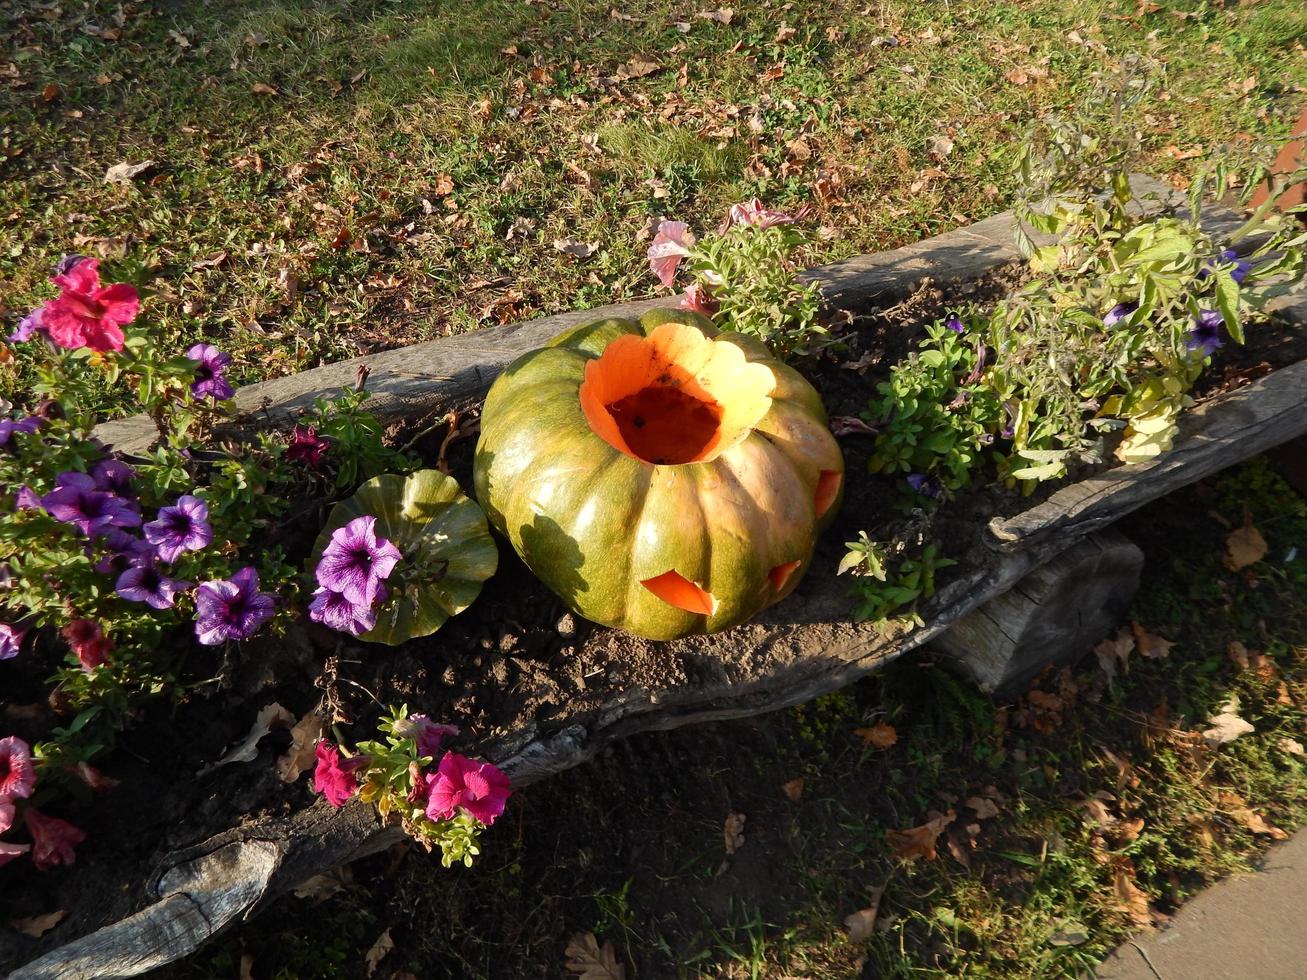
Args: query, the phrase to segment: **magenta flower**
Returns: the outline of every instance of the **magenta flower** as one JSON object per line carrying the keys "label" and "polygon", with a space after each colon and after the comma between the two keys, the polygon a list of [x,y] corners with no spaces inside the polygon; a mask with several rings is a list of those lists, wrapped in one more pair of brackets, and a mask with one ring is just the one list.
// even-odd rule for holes
{"label": "magenta flower", "polygon": [[444,739],[458,735],[460,730],[457,726],[433,722],[426,714],[415,714],[408,719],[402,729],[402,734],[415,740],[418,755],[434,759],[439,753]]}
{"label": "magenta flower", "polygon": [[0,799],[26,798],[31,796],[36,784],[36,773],[31,756],[30,748],[26,742],[16,736],[10,736],[0,740]]}
{"label": "magenta flower", "polygon": [[317,565],[316,576],[318,583],[326,588],[340,593],[352,604],[371,607],[375,601],[383,580],[387,579],[402,556],[398,549],[386,539],[377,537],[375,530],[376,516],[366,515],[356,518],[334,532]]}
{"label": "magenta flower", "polygon": [[272,595],[258,591],[259,581],[256,568],[245,567],[233,574],[230,579],[206,582],[198,586],[195,597],[196,611],[195,631],[198,641],[205,645],[217,645],[230,640],[247,640],[275,614],[275,600]]}
{"label": "magenta flower", "polygon": [[84,670],[89,673],[99,666],[108,662],[108,655],[114,648],[113,642],[104,634],[101,626],[93,621],[85,619],[74,619],[61,629],[61,634],[69,644]]}
{"label": "magenta flower", "polygon": [[285,458],[303,462],[311,469],[317,469],[330,445],[328,441],[318,435],[314,427],[295,425],[285,454]]}
{"label": "magenta flower", "polygon": [[[315,592],[309,606],[309,618],[332,629],[358,636],[375,628],[377,615],[375,604],[364,605],[353,603],[341,593],[320,585]],[[385,601],[386,593],[383,585],[376,596],[375,602]]]}
{"label": "magenta flower", "polygon": [[0,661],[12,659],[16,657],[20,651],[21,646],[27,630],[20,629],[12,625],[0,623]]}
{"label": "magenta flower", "polygon": [[366,757],[358,756],[342,759],[339,749],[334,745],[324,740],[319,742],[315,751],[317,760],[314,777],[314,790],[324,796],[330,805],[337,808],[343,806],[356,791],[358,784],[354,773],[368,763]]}
{"label": "magenta flower", "polygon": [[207,522],[208,508],[204,501],[192,495],[182,495],[174,505],[161,508],[155,520],[144,525],[142,529],[145,539],[152,544],[159,559],[170,564],[176,562],[184,552],[201,550],[212,542],[212,528]]}
{"label": "magenta flower", "polygon": [[680,308],[692,311],[711,318],[718,312],[720,305],[717,301],[703,284],[697,282],[690,285],[687,289],[679,304]]}
{"label": "magenta flower", "polygon": [[7,832],[13,825],[16,813],[16,807],[10,798],[0,797],[0,834]]}
{"label": "magenta flower", "polygon": [[806,205],[793,215],[765,207],[759,198],[755,198],[749,201],[732,205],[719,230],[723,234],[733,226],[753,226],[762,230],[781,225],[795,223],[806,218],[811,209]]}
{"label": "magenta flower", "polygon": [[15,495],[15,510],[36,510],[41,509],[41,502],[40,498],[30,486],[21,485]]}
{"label": "magenta flower", "polygon": [[56,480],[56,489],[41,497],[41,506],[57,520],[74,525],[86,535],[91,536],[108,527],[134,527],[140,523],[140,515],[135,506],[113,494],[97,489],[93,478],[87,474],[69,471],[59,474]]}
{"label": "magenta flower", "polygon": [[652,270],[664,287],[670,287],[680,262],[690,254],[690,247],[694,242],[694,237],[689,231],[687,223],[674,221],[661,221],[652,242],[647,251],[647,255]]}
{"label": "magenta flower", "polygon": [[220,402],[234,397],[234,390],[225,376],[225,370],[231,361],[231,356],[208,344],[197,344],[188,349],[186,356],[191,360],[198,362],[194,381],[191,386],[192,395],[198,399],[211,396]]}
{"label": "magenta flower", "polygon": [[45,871],[60,865],[72,865],[75,861],[75,846],[85,840],[87,834],[69,822],[55,817],[51,817],[34,808],[25,810],[26,825],[33,838],[33,861],[39,870]]}
{"label": "magenta flower", "polygon": [[486,826],[491,826],[502,813],[511,791],[510,779],[491,763],[480,763],[452,752],[447,752],[440,762],[437,772],[427,777],[429,793],[426,815],[433,820],[451,819],[460,808]]}
{"label": "magenta flower", "polygon": [[161,574],[151,562],[130,568],[119,576],[115,583],[115,591],[121,598],[135,602],[144,602],[156,609],[171,608],[174,604],[174,596],[178,593],[190,588],[191,583],[169,578]]}
{"label": "magenta flower", "polygon": [[1224,346],[1224,318],[1217,310],[1202,310],[1192,326],[1188,329],[1187,349],[1192,352],[1199,352],[1200,357],[1205,358],[1210,356],[1218,349]]}
{"label": "magenta flower", "polygon": [[31,845],[27,844],[11,844],[0,840],[0,868],[16,858],[28,853],[31,849]]}
{"label": "magenta flower", "polygon": [[89,474],[95,483],[97,489],[128,498],[135,496],[132,480],[136,474],[134,468],[123,461],[108,457],[99,460],[90,467]]}
{"label": "magenta flower", "polygon": [[52,281],[61,288],[61,294],[41,307],[39,323],[32,329],[39,329],[60,346],[72,349],[87,347],[99,352],[123,350],[124,342],[122,327],[134,320],[140,308],[139,294],[132,285],[120,283],[102,287],[100,283],[97,258],[73,257],[60,263]]}

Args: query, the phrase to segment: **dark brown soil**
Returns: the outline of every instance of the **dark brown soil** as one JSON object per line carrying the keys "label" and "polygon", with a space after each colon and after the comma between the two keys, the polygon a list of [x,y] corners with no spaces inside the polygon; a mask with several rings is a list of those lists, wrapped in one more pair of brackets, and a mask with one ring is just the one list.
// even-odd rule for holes
{"label": "dark brown soil", "polygon": [[[148,707],[101,766],[123,786],[106,796],[52,809],[89,829],[74,871],[38,874],[24,861],[5,868],[0,921],[66,908],[71,919],[43,940],[0,933],[0,964],[16,963],[131,912],[147,900],[147,875],[163,855],[248,821],[301,808],[313,800],[306,778],[288,786],[278,780],[272,760],[289,746],[289,733],[278,728],[263,740],[257,760],[197,775],[246,734],[261,707],[276,701],[299,718],[325,695],[349,741],[370,737],[381,705],[402,704],[463,729],[454,746],[503,759],[531,732],[544,733],[587,720],[616,693],[638,687],[652,693],[725,678],[744,683],[776,667],[746,645],[711,644],[684,653],[579,620],[525,569],[510,547],[501,542],[500,568],[474,605],[435,635],[392,649],[368,646],[311,625],[246,645],[237,664],[221,664],[207,651],[192,651],[189,675],[198,686],[178,705],[161,700]],[[916,326],[968,300],[985,301],[1008,291],[1020,273],[1009,267],[970,287],[944,293],[928,285],[904,302],[854,318],[845,346],[804,367],[833,416],[858,416],[877,383],[921,338]],[[882,539],[925,517],[902,509],[903,493],[888,479],[862,479],[873,440],[864,435],[842,438],[849,475],[841,516],[820,543],[816,561],[833,566],[860,529]],[[43,679],[61,653],[53,649],[0,666],[5,687],[5,730],[36,741],[60,720],[43,704]],[[963,557],[973,550],[989,517],[1017,512],[1038,500],[990,488],[944,505],[930,519],[949,556]],[[1220,385],[1236,384],[1265,361],[1276,364],[1297,358],[1270,330],[1257,332],[1245,356],[1222,351]],[[461,439],[449,446],[448,464],[470,494],[473,439]],[[418,445],[434,461],[443,434],[437,431]],[[803,603],[802,589],[788,602]],[[203,683],[221,674],[226,683]]]}

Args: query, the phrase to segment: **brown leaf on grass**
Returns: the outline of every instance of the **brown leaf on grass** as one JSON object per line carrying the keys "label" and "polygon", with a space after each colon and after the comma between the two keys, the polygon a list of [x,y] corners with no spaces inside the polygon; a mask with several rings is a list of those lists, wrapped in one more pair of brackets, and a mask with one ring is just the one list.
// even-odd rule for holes
{"label": "brown leaf on grass", "polygon": [[67,910],[59,910],[47,914],[11,920],[10,925],[19,932],[33,938],[39,938],[67,918],[68,914]]}
{"label": "brown leaf on grass", "polygon": [[617,82],[641,78],[663,70],[665,66],[657,62],[636,56],[617,68],[614,78]]}
{"label": "brown leaf on grass", "polygon": [[1129,625],[1136,644],[1137,651],[1144,657],[1148,659],[1158,659],[1168,657],[1170,650],[1175,643],[1148,631],[1134,621]]}
{"label": "brown leaf on grass", "polygon": [[1120,820],[1112,830],[1110,835],[1120,844],[1137,840],[1145,825],[1145,820],[1141,817]]}
{"label": "brown leaf on grass", "polygon": [[1268,545],[1258,529],[1252,525],[1250,515],[1246,515],[1244,524],[1227,535],[1224,565],[1232,571],[1237,571],[1255,564],[1264,558],[1268,550]]}
{"label": "brown leaf on grass", "polygon": [[569,237],[565,239],[556,239],[553,243],[555,249],[574,258],[579,261],[587,259],[599,249],[599,242],[584,242]]}
{"label": "brown leaf on grass", "polygon": [[273,86],[259,81],[251,86],[251,93],[256,94],[274,97],[280,95],[279,90]]}
{"label": "brown leaf on grass", "polygon": [[394,949],[394,942],[388,927],[377,939],[365,955],[366,976],[370,977],[374,974],[377,968],[386,955]]}
{"label": "brown leaf on grass", "polygon": [[832,433],[837,437],[855,435],[862,435],[875,436],[878,430],[859,418],[848,416],[831,416],[829,426]]}
{"label": "brown leaf on grass", "polygon": [[1102,746],[1101,749],[1104,755],[1115,767],[1117,774],[1115,789],[1118,793],[1127,785],[1134,787],[1139,784],[1139,777],[1133,773],[1133,768],[1128,760],[1116,754],[1106,746]]}
{"label": "brown leaf on grass", "polygon": [[201,775],[222,766],[234,763],[250,761],[257,757],[259,741],[274,727],[289,727],[295,724],[295,717],[278,703],[274,702],[262,707],[245,738],[217,761],[201,770]]}
{"label": "brown leaf on grass", "polygon": [[52,102],[58,98],[62,92],[61,87],[57,84],[52,82],[45,85],[41,91],[41,98],[43,102],[48,103]]}
{"label": "brown leaf on grass", "polygon": [[781,789],[786,798],[795,803],[799,802],[802,796],[804,789],[805,781],[804,777],[800,776],[788,781],[781,786]]}
{"label": "brown leaf on grass", "polygon": [[1147,894],[1138,888],[1134,878],[1135,872],[1132,862],[1125,858],[1120,858],[1113,862],[1113,887],[1118,909],[1127,914],[1134,925],[1144,927],[1152,925],[1152,915]]}
{"label": "brown leaf on grass", "polygon": [[1246,647],[1242,642],[1236,640],[1229,643],[1227,647],[1227,657],[1237,666],[1241,669],[1246,669],[1249,665],[1249,652]]}
{"label": "brown leaf on grass", "polygon": [[747,815],[737,812],[730,812],[725,819],[723,827],[724,844],[727,855],[735,854],[745,843],[744,830]]}
{"label": "brown leaf on grass", "polygon": [[340,250],[346,248],[351,244],[352,238],[352,234],[348,226],[342,225],[330,245],[333,250]]}
{"label": "brown leaf on grass", "polygon": [[844,925],[848,933],[848,940],[853,943],[864,942],[872,938],[878,913],[879,904],[884,891],[884,886],[868,889],[870,898],[868,906],[852,913],[844,919]]}
{"label": "brown leaf on grass", "polygon": [[455,185],[452,176],[446,173],[443,173],[436,176],[435,181],[432,187],[432,192],[435,196],[444,197],[453,193]]}
{"label": "brown leaf on grass", "polygon": [[1201,733],[1203,740],[1213,747],[1232,742],[1243,735],[1255,731],[1254,726],[1238,715],[1239,705],[1238,695],[1232,695],[1220,711],[1208,718],[1212,726]]}
{"label": "brown leaf on grass", "polygon": [[951,809],[946,813],[935,817],[924,824],[905,830],[887,830],[885,839],[899,860],[914,860],[918,858],[933,860],[936,856],[936,843],[939,836],[955,818],[955,811]]}
{"label": "brown leaf on grass", "polygon": [[225,249],[220,251],[214,252],[192,262],[192,269],[197,270],[207,268],[215,268],[220,266],[228,259],[228,253]]}
{"label": "brown leaf on grass", "polygon": [[734,13],[733,8],[720,8],[715,10],[703,11],[696,14],[696,18],[710,20],[725,25],[729,25],[733,19]]}
{"label": "brown leaf on grass", "polygon": [[953,834],[950,833],[945,835],[945,841],[949,852],[951,856],[967,869],[971,869],[971,863],[970,854],[964,844],[956,838]]}
{"label": "brown leaf on grass", "polygon": [[1302,742],[1286,736],[1280,738],[1277,742],[1277,746],[1280,750],[1289,754],[1301,756],[1307,752]]}
{"label": "brown leaf on grass", "polygon": [[1251,809],[1245,806],[1234,806],[1227,810],[1229,815],[1252,833],[1267,835],[1276,840],[1284,840],[1289,836],[1285,831],[1266,822],[1264,818]]}
{"label": "brown leaf on grass", "polygon": [[965,806],[974,811],[977,819],[982,820],[998,816],[1001,812],[999,808],[992,800],[982,796],[972,796],[965,801]]}
{"label": "brown leaf on grass", "polygon": [[1110,827],[1116,819],[1111,813],[1102,799],[1096,796],[1080,802],[1079,806],[1083,809],[1089,818],[1100,827]]}
{"label": "brown leaf on grass", "polygon": [[606,942],[601,946],[593,933],[586,932],[573,935],[565,948],[566,963],[565,968],[568,972],[579,976],[580,980],[625,980],[625,966],[617,960],[614,948],[611,942]]}
{"label": "brown leaf on grass", "polygon": [[297,898],[306,900],[315,905],[344,890],[354,882],[350,865],[344,865],[331,871],[313,876],[293,889],[292,894]]}
{"label": "brown leaf on grass", "polygon": [[893,746],[898,740],[897,732],[893,726],[883,722],[878,722],[869,727],[855,729],[854,734],[862,738],[866,744],[878,749],[887,749]]}
{"label": "brown leaf on grass", "polygon": [[1020,86],[1024,86],[1030,81],[1030,77],[1024,69],[1017,67],[1010,70],[1004,73],[1004,78],[1011,83]]}
{"label": "brown leaf on grass", "polygon": [[324,729],[324,719],[316,708],[303,716],[291,729],[292,743],[287,753],[277,759],[277,770],[282,781],[288,783],[296,781],[303,772],[315,763],[316,744],[322,737]]}
{"label": "brown leaf on grass", "polygon": [[126,162],[118,163],[107,168],[103,179],[105,183],[112,183],[129,184],[134,179],[155,165],[155,160],[146,160],[135,164]]}
{"label": "brown leaf on grass", "polygon": [[1118,665],[1120,668],[1120,675],[1126,675],[1129,671],[1129,655],[1135,648],[1135,638],[1123,628],[1115,636],[1104,639],[1094,647],[1094,652],[1101,667],[1110,680],[1118,676]]}

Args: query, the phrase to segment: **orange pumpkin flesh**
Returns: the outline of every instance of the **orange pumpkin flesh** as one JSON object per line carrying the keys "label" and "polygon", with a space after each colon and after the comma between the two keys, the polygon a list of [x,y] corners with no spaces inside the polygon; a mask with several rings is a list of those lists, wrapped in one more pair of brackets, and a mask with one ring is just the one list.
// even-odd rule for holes
{"label": "orange pumpkin flesh", "polygon": [[792,592],[810,562],[817,531],[832,518],[842,490],[843,461],[815,391],[795,372],[748,338],[718,333],[701,316],[661,309],[640,321],[607,320],[577,328],[511,364],[493,386],[484,406],[475,469],[477,494],[493,524],[505,534],[532,570],[582,616],[658,640],[728,628]]}

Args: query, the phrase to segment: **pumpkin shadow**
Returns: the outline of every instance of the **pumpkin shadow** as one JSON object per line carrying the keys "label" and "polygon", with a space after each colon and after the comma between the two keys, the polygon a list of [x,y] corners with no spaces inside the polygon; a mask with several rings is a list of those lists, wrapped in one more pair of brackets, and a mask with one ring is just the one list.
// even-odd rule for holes
{"label": "pumpkin shadow", "polygon": [[582,554],[576,541],[555,521],[547,516],[538,514],[531,523],[522,525],[519,530],[523,560],[547,586],[555,592],[574,609],[576,597],[586,588],[587,583],[580,573]]}

